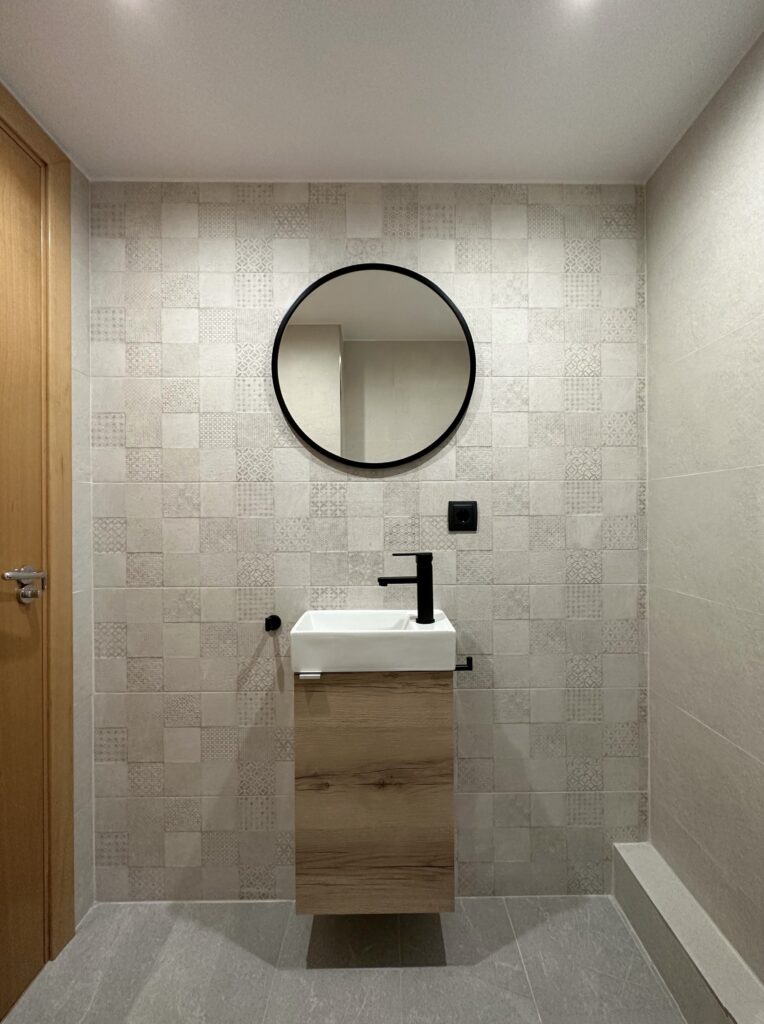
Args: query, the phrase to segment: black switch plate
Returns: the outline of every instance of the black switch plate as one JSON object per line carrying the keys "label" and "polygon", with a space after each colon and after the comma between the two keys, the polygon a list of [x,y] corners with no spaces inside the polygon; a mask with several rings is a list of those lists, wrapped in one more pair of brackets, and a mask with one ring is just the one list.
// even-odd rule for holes
{"label": "black switch plate", "polygon": [[478,523],[478,507],[476,501],[448,501],[448,526],[449,532],[476,532]]}

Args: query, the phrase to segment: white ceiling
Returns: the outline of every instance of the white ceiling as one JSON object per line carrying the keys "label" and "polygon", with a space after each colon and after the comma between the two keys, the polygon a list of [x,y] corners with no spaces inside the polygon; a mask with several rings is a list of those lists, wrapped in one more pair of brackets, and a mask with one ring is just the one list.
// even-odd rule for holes
{"label": "white ceiling", "polygon": [[64,0],[0,0],[0,77],[91,177],[137,179],[611,182],[644,181],[764,29],[764,0]]}

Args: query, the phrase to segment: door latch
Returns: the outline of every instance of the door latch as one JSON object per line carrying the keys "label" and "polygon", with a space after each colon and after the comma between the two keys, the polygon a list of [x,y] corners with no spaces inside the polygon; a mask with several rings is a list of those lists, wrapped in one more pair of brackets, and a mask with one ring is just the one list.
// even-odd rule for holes
{"label": "door latch", "polygon": [[[28,566],[22,566],[21,568],[2,572],[2,578],[7,581],[12,581],[18,583],[17,599],[22,605],[27,605],[39,597],[46,588],[47,578],[47,572]],[[33,584],[39,583],[39,587]]]}

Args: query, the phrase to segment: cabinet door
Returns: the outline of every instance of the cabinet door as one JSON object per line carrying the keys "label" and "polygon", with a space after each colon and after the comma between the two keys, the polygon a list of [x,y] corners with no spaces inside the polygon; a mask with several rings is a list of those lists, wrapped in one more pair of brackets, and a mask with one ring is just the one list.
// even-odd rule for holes
{"label": "cabinet door", "polygon": [[316,680],[295,680],[296,908],[300,914],[434,912],[454,909],[453,741],[453,693],[451,672],[327,674]]}

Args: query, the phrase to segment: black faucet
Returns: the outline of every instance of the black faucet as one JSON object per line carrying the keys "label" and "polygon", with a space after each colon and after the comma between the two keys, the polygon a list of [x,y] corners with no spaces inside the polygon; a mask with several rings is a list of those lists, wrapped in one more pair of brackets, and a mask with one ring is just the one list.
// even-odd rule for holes
{"label": "black faucet", "polygon": [[417,590],[417,623],[424,624],[430,624],[434,623],[433,604],[433,552],[418,552],[416,553],[394,553],[393,557],[415,557],[417,574],[413,576],[378,577],[378,585],[385,586],[392,584],[416,584]]}

